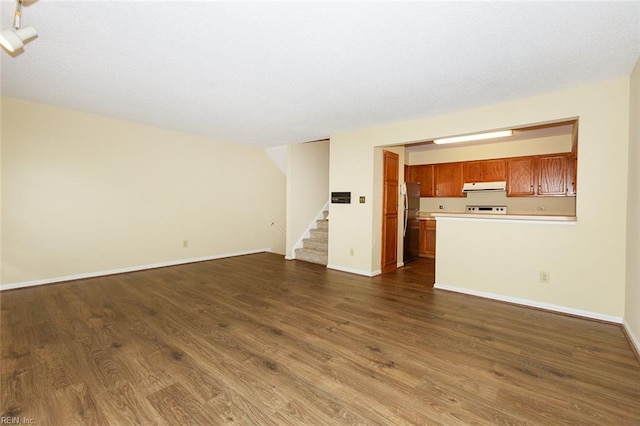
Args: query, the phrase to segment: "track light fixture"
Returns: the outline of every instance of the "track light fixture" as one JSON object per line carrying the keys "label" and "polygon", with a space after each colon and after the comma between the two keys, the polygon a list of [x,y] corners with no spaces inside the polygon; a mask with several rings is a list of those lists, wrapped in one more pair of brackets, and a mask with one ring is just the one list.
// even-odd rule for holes
{"label": "track light fixture", "polygon": [[13,28],[4,30],[0,32],[0,44],[8,53],[13,53],[23,48],[25,43],[30,41],[37,36],[37,32],[35,28],[30,26],[21,29],[21,17],[23,0],[16,0],[16,4],[13,22]]}

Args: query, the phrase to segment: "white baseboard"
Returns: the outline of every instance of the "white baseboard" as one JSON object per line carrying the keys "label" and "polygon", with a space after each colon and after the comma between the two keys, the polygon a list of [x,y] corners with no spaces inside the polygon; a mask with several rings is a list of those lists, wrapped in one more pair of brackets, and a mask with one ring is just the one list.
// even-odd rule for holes
{"label": "white baseboard", "polygon": [[636,336],[631,327],[626,321],[623,321],[623,326],[627,336],[632,346],[634,346],[635,350],[638,355],[640,355],[640,340],[639,336]]}
{"label": "white baseboard", "polygon": [[371,272],[368,271],[345,267],[334,265],[329,264],[326,268],[354,274],[370,277],[376,276],[381,274],[381,270],[379,270]]}
{"label": "white baseboard", "polygon": [[587,318],[619,324],[623,323],[622,317],[611,316],[567,307],[563,306],[550,304],[498,294],[484,292],[458,287],[435,283],[433,288],[471,295],[531,307]]}
{"label": "white baseboard", "polygon": [[178,265],[231,257],[267,252],[271,252],[271,248],[264,248],[262,249],[250,250],[238,252],[220,254],[188,259],[183,259],[152,264],[135,266],[111,270],[87,273],[73,275],[46,279],[22,282],[5,284],[0,285],[0,291],[62,282],[110,275],[144,270]]}

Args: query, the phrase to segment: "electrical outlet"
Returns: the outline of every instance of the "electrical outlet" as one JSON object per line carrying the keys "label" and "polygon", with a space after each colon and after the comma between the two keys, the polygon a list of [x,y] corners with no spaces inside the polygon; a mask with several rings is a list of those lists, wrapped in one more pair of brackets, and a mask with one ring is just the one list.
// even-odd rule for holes
{"label": "electrical outlet", "polygon": [[550,283],[550,273],[547,271],[540,271],[540,283],[544,283],[546,284]]}
{"label": "electrical outlet", "polygon": [[183,248],[187,248],[188,246],[188,240],[183,240]]}

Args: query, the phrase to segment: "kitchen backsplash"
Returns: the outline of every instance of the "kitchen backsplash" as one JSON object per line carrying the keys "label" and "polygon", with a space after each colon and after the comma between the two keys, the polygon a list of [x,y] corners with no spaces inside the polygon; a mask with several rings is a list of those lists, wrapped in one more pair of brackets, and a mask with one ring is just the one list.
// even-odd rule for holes
{"label": "kitchen backsplash", "polygon": [[576,211],[576,197],[506,197],[506,192],[480,192],[476,193],[468,193],[466,197],[446,198],[420,198],[420,210],[431,212],[464,212],[467,205],[506,205],[508,213],[513,214],[522,214],[574,216]]}

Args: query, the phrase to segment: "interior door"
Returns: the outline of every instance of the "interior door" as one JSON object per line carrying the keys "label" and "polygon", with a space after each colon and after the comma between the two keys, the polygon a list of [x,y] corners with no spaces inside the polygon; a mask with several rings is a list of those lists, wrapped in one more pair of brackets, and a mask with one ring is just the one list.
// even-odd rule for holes
{"label": "interior door", "polygon": [[382,272],[385,273],[397,269],[398,220],[399,167],[399,155],[385,150],[383,153],[383,210],[382,233]]}

